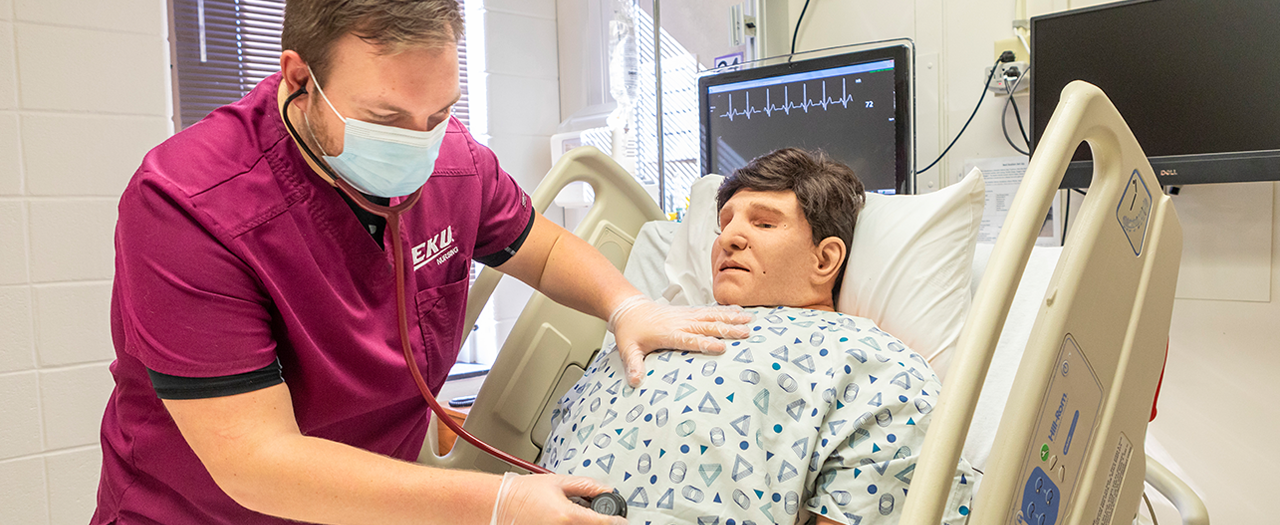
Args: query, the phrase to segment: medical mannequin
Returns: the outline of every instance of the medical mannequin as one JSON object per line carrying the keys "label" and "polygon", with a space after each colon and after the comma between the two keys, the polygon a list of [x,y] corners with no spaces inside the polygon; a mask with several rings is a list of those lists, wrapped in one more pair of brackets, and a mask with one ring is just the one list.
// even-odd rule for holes
{"label": "medical mannequin", "polygon": [[[940,385],[926,361],[870,320],[834,312],[834,298],[863,198],[863,186],[850,169],[824,156],[787,148],[757,158],[725,179],[718,198],[720,233],[712,250],[713,293],[718,303],[747,306],[755,316],[750,339],[732,342],[724,355],[660,353],[645,358],[652,375],[640,390],[622,384],[623,362],[615,352],[603,352],[553,411],[554,424],[541,462],[556,473],[585,476],[616,487],[628,505],[628,517],[636,522],[763,524],[767,523],[878,524],[897,523]],[[963,523],[975,473],[966,463],[957,468],[955,489],[944,518],[947,523]]]}
{"label": "medical mannequin", "polygon": [[[425,436],[429,415],[402,361],[389,238],[400,235],[407,247],[410,347],[432,390],[438,392],[460,347],[469,266],[472,258],[518,278],[559,302],[607,320],[634,363],[662,347],[722,353],[725,337],[745,337],[747,316],[736,310],[675,310],[634,298],[638,294],[599,252],[532,210],[527,196],[449,111],[460,95],[457,47],[462,22],[455,0],[291,0],[286,8],[280,69],[237,103],[221,108],[149,152],[121,198],[111,324],[118,358],[111,368],[116,384],[102,424],[103,468],[94,523],[477,523],[539,523],[566,519],[582,523],[622,523],[575,506],[566,496],[592,496],[610,488],[583,478],[549,475],[508,478],[473,472],[445,471],[413,464]],[[421,200],[402,215],[400,231],[386,231],[387,223],[357,211],[352,198],[394,205],[421,187]],[[352,196],[335,190],[333,173],[365,194]],[[641,363],[627,377],[638,385]]]}

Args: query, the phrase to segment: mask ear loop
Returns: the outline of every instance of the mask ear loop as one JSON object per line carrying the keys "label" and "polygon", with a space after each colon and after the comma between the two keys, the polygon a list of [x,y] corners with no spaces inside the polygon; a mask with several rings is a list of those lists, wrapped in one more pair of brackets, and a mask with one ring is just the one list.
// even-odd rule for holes
{"label": "mask ear loop", "polygon": [[327,164],[318,159],[301,138],[288,117],[288,107],[293,100],[307,92],[305,87],[301,87],[285,100],[283,118],[288,130],[307,155],[331,177],[341,191],[362,208],[386,219],[391,233],[397,297],[397,313],[402,350],[407,365],[419,391],[439,420],[457,435],[478,449],[514,466],[533,473],[550,473],[549,470],[497,449],[478,439],[450,417],[431,393],[413,356],[410,343],[407,318],[406,273],[402,240],[399,234],[399,220],[401,213],[413,206],[421,197],[421,187],[395,206],[383,206],[368,201],[363,195],[335,173]]}
{"label": "mask ear loop", "polygon": [[[315,155],[294,127],[289,118],[287,109],[294,99],[308,93],[305,86],[300,88],[289,96],[284,103],[286,109],[283,113],[286,126],[305,154],[333,180],[341,191],[365,210],[387,219],[390,224],[394,217],[398,221],[398,215],[412,207],[420,199],[422,188],[420,188],[408,196],[401,202],[393,206],[384,206],[371,202],[360,192],[332,170],[330,166]],[[392,232],[399,231],[393,228]]]}

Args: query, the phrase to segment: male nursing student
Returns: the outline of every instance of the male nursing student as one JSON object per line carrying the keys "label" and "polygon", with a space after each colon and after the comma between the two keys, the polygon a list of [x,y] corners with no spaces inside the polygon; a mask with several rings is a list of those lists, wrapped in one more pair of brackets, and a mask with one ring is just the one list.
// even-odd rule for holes
{"label": "male nursing student", "polygon": [[[751,338],[731,343],[727,352],[716,356],[664,352],[645,359],[650,376],[638,390],[624,383],[625,368],[615,351],[602,353],[553,413],[553,427],[541,462],[556,473],[586,476],[614,486],[628,503],[628,518],[635,524],[743,525],[806,524],[882,525],[898,522],[940,384],[925,360],[869,320],[834,312],[834,300],[863,198],[863,186],[847,166],[801,150],[783,149],[755,159],[725,179],[718,193],[720,233],[712,250],[713,293],[717,303],[756,306]],[[975,472],[962,461],[944,517],[948,524],[964,523]]]}
{"label": "male nursing student", "polygon": [[[217,110],[149,152],[121,198],[116,236],[116,269],[111,322],[117,357],[111,368],[116,384],[102,423],[103,465],[94,524],[405,523],[621,523],[572,504],[567,495],[595,496],[609,487],[581,478],[554,475],[509,477],[433,469],[411,463],[421,449],[430,416],[402,360],[389,238],[405,239],[411,349],[431,389],[438,392],[460,347],[470,261],[474,259],[519,278],[564,304],[607,319],[637,367],[628,378],[639,384],[643,354],[661,348],[722,352],[725,344],[712,336],[746,337],[742,312],[665,309],[643,299],[597,251],[533,211],[527,196],[501,168],[491,151],[476,142],[450,112],[460,93],[456,42],[463,30],[456,0],[290,0],[286,7],[280,69],[240,101]],[[363,211],[333,185],[338,176],[378,203],[392,204],[421,187],[421,201],[403,215],[400,231],[386,231],[386,221]]]}

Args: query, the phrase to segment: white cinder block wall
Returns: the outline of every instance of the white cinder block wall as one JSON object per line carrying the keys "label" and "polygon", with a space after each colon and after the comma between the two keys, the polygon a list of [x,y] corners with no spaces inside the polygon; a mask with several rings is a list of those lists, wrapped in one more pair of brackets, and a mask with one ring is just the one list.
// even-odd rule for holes
{"label": "white cinder block wall", "polygon": [[108,315],[113,264],[113,235],[118,197],[145,152],[171,134],[165,0],[0,0],[0,524],[83,524],[93,513],[101,459],[98,431],[105,402],[113,385],[107,366],[113,358]]}
{"label": "white cinder block wall", "polygon": [[[101,456],[97,432],[112,381],[107,367],[113,358],[108,312],[113,272],[113,235],[118,197],[146,151],[172,134],[165,0],[0,0],[0,524],[77,524],[87,522],[94,508]],[[554,0],[489,0],[470,7],[483,19],[487,60],[472,66],[488,89],[481,123],[473,124],[498,154],[504,168],[531,193],[550,167],[548,140],[560,121]],[[494,303],[501,342],[528,296],[528,288],[507,278]]]}
{"label": "white cinder block wall", "polygon": [[[468,31],[468,59],[478,62],[470,66],[470,86],[482,86],[485,108],[473,116],[471,130],[495,152],[503,169],[510,173],[526,192],[532,194],[551,166],[549,141],[560,121],[560,94],[557,47],[556,0],[467,0],[468,25],[482,19],[484,40],[483,60],[476,61],[474,32]],[[531,294],[532,289],[513,278],[503,278],[489,303],[496,326],[496,345],[500,347]],[[559,213],[549,209],[547,215],[558,222]]]}

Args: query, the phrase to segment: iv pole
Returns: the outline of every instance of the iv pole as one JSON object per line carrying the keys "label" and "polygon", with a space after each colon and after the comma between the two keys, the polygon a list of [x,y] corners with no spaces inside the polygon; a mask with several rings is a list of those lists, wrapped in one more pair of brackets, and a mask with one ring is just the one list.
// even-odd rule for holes
{"label": "iv pole", "polygon": [[660,25],[660,0],[652,0],[653,22],[654,31],[655,75],[656,80],[655,87],[656,110],[657,172],[659,191],[659,205],[663,212],[667,212],[666,204],[663,122],[662,97],[663,99],[662,83]]}

